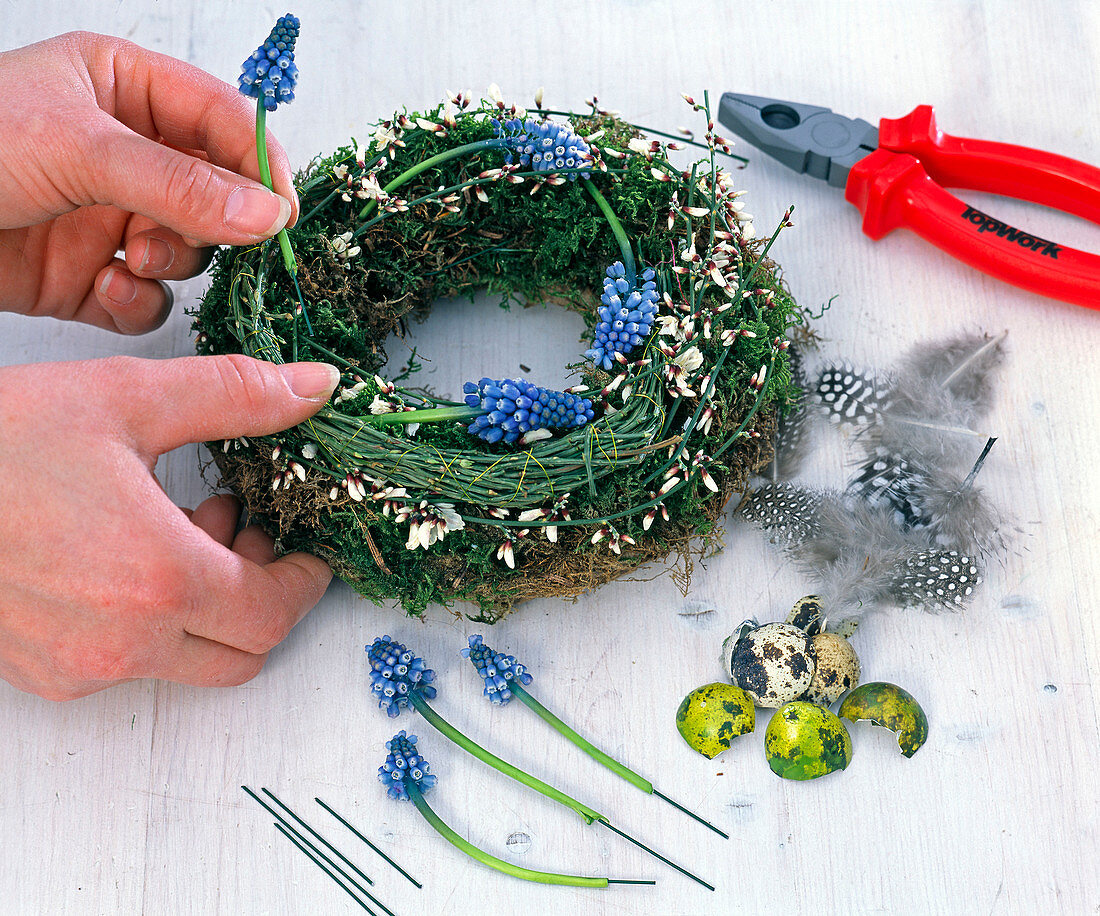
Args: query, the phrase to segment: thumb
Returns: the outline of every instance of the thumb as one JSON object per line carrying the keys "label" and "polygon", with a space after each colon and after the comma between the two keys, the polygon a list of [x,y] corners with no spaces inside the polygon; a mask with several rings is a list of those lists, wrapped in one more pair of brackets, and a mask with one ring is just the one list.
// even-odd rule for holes
{"label": "thumb", "polygon": [[317,412],[326,402],[341,377],[337,368],[326,363],[301,362],[278,365],[242,355],[228,355],[188,357],[164,360],[110,359],[104,361],[117,376],[110,380],[109,389],[128,393],[123,401],[123,421],[141,451],[157,456],[187,443],[267,435],[301,423]]}

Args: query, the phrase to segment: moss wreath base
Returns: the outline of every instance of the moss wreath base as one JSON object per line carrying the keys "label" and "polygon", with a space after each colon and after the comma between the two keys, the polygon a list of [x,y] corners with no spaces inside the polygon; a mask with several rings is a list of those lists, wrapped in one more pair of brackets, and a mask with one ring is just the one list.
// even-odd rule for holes
{"label": "moss wreath base", "polygon": [[[242,353],[277,362],[314,358],[337,364],[345,375],[331,402],[310,421],[272,437],[208,444],[224,479],[284,551],[305,550],[327,559],[338,576],[375,602],[396,598],[411,615],[434,603],[475,602],[488,622],[530,597],[578,595],[651,561],[678,555],[680,583],[685,590],[694,559],[717,546],[721,509],[771,457],[777,416],[795,400],[786,351],[790,329],[804,321],[767,252],[775,237],[756,239],[730,175],[717,164],[727,145],[713,133],[706,104],[689,103],[708,120],[703,159],[683,171],[668,160],[674,144],[644,139],[640,129],[591,104],[589,113],[524,111],[495,99],[477,104],[460,95],[423,114],[402,114],[379,124],[366,147],[354,143],[312,163],[297,179],[303,215],[290,235],[298,265],[296,278],[287,271],[275,244],[221,251],[210,288],[195,316],[199,353]],[[490,442],[467,431],[478,409],[415,387],[415,359],[393,379],[381,379],[387,337],[428,314],[434,299],[487,290],[509,303],[553,301],[586,317],[594,347],[571,368],[579,380],[570,392],[591,401],[591,422],[528,433],[516,443]],[[650,324],[627,312],[651,275],[658,309]],[[629,317],[631,341],[607,339]],[[617,261],[621,277],[604,276]]]}

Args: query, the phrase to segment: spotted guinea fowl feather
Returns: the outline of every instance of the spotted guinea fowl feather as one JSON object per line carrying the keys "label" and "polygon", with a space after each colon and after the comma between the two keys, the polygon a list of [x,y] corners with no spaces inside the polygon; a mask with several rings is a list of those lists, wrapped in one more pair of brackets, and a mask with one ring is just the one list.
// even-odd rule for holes
{"label": "spotted guinea fowl feather", "polygon": [[[960,606],[971,595],[979,577],[976,561],[963,552],[938,548],[926,531],[904,530],[897,525],[891,508],[872,505],[839,492],[784,483],[760,488],[741,507],[746,518],[760,525],[794,562],[814,581],[831,620],[854,619],[889,602],[907,606],[920,603],[931,610]],[[948,552],[967,559],[966,567],[945,563]]]}

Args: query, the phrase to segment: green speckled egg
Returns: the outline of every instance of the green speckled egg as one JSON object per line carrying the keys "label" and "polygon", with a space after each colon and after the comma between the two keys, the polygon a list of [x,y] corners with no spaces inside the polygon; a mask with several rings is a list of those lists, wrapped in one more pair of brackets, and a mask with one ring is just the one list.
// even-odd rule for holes
{"label": "green speckled egg", "polygon": [[911,757],[926,741],[928,734],[928,722],[926,714],[913,696],[899,686],[884,682],[870,682],[858,687],[849,694],[841,705],[839,715],[853,722],[866,721],[887,728],[896,733],[900,750],[904,756]]}
{"label": "green speckled egg", "polygon": [[752,702],[744,691],[732,684],[716,682],[698,688],[687,695],[681,703],[676,714],[676,725],[681,735],[691,748],[710,759],[728,749],[734,738],[742,734],[752,732],[755,727],[755,710]]}
{"label": "green speckled egg", "polygon": [[786,704],[776,711],[766,729],[764,743],[767,760],[773,772],[784,779],[805,780],[817,778],[847,767],[852,757],[851,739],[843,723],[828,709],[806,701],[795,701]]}

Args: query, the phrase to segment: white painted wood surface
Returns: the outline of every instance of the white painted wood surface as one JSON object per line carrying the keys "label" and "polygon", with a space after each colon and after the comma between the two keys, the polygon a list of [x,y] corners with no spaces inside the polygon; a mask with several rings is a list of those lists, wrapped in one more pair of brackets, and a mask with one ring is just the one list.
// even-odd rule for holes
{"label": "white painted wood surface", "polygon": [[[963,328],[1007,329],[1013,354],[988,431],[1000,436],[982,480],[1026,530],[1019,550],[994,570],[965,615],[879,614],[856,637],[867,678],[900,682],[922,700],[932,722],[928,745],[910,761],[895,753],[889,733],[853,728],[855,758],[847,772],[805,785],[776,780],[762,758],[762,728],[713,762],[695,755],[677,737],[673,714],[683,694],[720,676],[719,643],[744,616],[778,619],[808,588],[753,530],[727,519],[726,549],[699,569],[686,599],[668,578],[612,584],[573,603],[534,601],[488,634],[493,646],[517,653],[537,674],[538,695],[582,731],[733,834],[728,843],[613,777],[549,733],[523,707],[490,708],[457,650],[480,627],[437,607],[422,624],[364,602],[337,583],[250,685],[218,691],[142,682],[60,706],[0,686],[0,908],[4,914],[349,913],[358,909],[278,834],[238,786],[271,786],[378,880],[377,894],[399,914],[1015,913],[1100,912],[1097,683],[1100,676],[1098,433],[1100,313],[1017,291],[969,270],[904,232],[872,244],[839,193],[755,154],[742,179],[763,232],[794,202],[796,224],[775,250],[798,299],[810,307],[837,298],[819,323],[824,352],[885,367],[913,341]],[[1100,5],[1087,0],[1051,2],[588,2],[333,2],[302,4],[300,100],[270,123],[298,165],[399,106],[424,107],[451,90],[497,83],[522,102],[542,84],[552,106],[579,106],[593,94],[639,123],[670,128],[691,121],[680,92],[737,90],[814,103],[873,121],[931,102],[947,132],[1025,144],[1100,164]],[[439,712],[509,759],[528,764],[719,886],[712,895],[607,833],[488,771],[410,716],[395,724],[418,733],[440,779],[436,809],[471,841],[526,866],[659,879],[657,887],[588,891],[530,886],[471,864],[432,832],[409,806],[388,802],[374,775],[393,726],[369,701],[363,645],[384,632],[411,644],[440,674]],[[68,3],[8,1],[0,47],[11,48],[76,27],[109,32],[191,61],[232,81],[240,61],[284,8],[253,2],[90,0]],[[123,352],[165,358],[191,352],[185,308],[205,289],[201,279],[177,287],[177,313],[163,329],[137,341],[51,321],[0,315],[0,363],[88,358]],[[557,354],[574,353],[576,329],[555,311],[508,317],[501,342],[487,342],[485,324],[423,330],[454,349],[437,352],[433,370],[457,381],[509,353],[501,372],[540,357],[544,333]],[[1042,235],[1100,252],[1097,228],[1033,207],[969,195],[968,199]],[[193,505],[207,493],[194,446],[162,459],[161,478],[179,503]],[[425,882],[417,892],[311,802],[319,794]],[[847,459],[839,438],[825,436],[808,475],[818,483],[841,484]],[[530,849],[509,851],[511,833],[528,834]]]}

